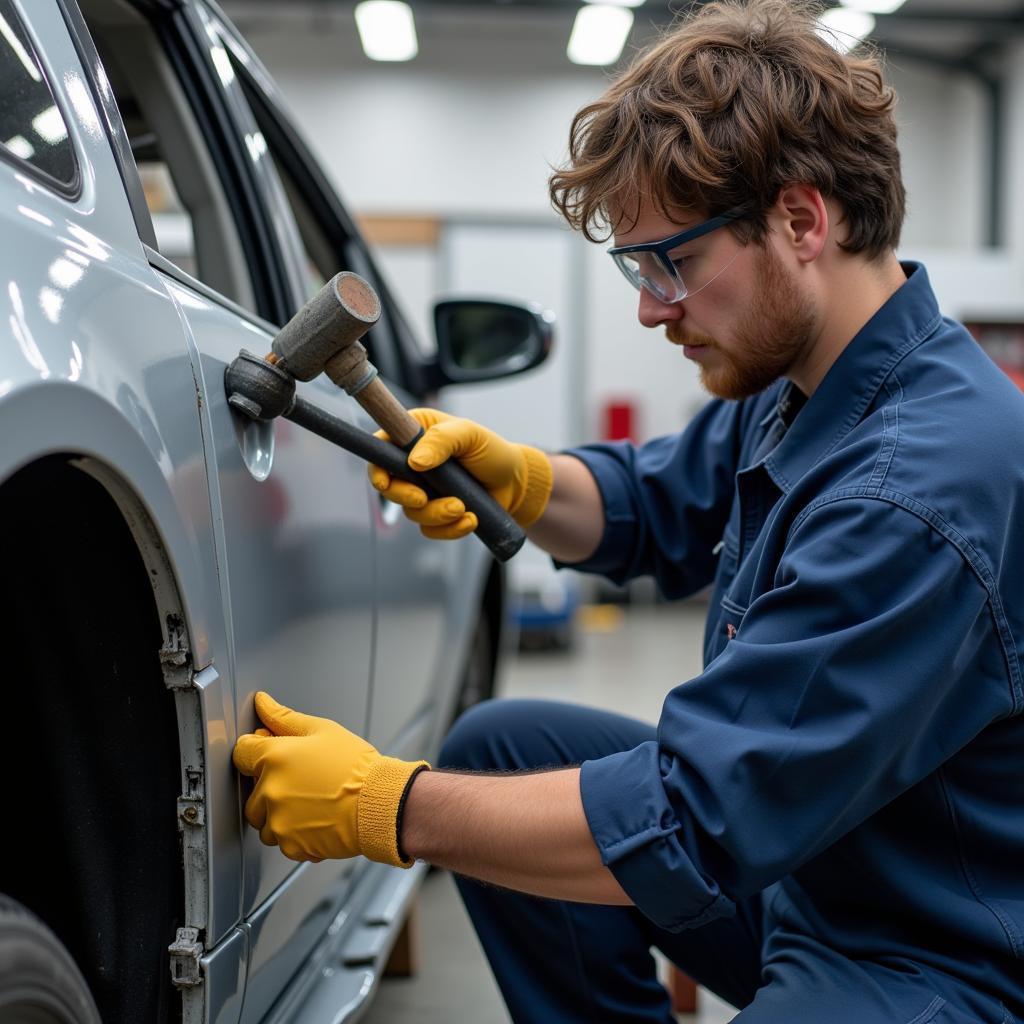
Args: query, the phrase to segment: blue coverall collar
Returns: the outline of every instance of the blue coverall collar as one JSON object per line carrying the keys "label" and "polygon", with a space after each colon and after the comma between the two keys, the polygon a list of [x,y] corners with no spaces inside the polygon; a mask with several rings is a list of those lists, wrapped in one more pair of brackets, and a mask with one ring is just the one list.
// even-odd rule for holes
{"label": "blue coverall collar", "polygon": [[[829,454],[864,416],[885,380],[900,361],[934,332],[941,322],[941,315],[924,266],[914,262],[902,262],[907,280],[859,331],[843,351],[778,443],[761,461],[774,482],[786,494],[793,483]],[[786,380],[780,388],[771,416],[781,415],[787,403],[793,400],[795,387]]]}

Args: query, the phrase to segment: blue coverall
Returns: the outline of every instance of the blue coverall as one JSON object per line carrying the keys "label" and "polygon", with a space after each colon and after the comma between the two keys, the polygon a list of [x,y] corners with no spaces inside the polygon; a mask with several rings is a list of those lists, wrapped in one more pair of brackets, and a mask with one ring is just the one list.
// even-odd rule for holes
{"label": "blue coverall", "polygon": [[598,548],[581,568],[621,581],[652,573],[666,597],[684,597],[713,582],[702,674],[669,691],[657,729],[621,716],[550,702],[491,701],[464,715],[446,742],[439,765],[475,769],[519,769],[582,763],[581,792],[587,820],[603,859],[636,907],[602,907],[536,899],[461,880],[461,891],[514,1020],[539,1024],[670,1021],[667,997],[655,979],[651,945],[742,1010],[742,1024],[1002,1024],[1024,1016],[1024,733],[1021,645],[1024,632],[1024,398],[961,326],[941,316],[924,268],[905,263],[908,280],[847,346],[809,401],[785,380],[745,402],[713,402],[681,433],[642,445],[606,444],[573,450],[593,472],[603,499],[607,527]]}

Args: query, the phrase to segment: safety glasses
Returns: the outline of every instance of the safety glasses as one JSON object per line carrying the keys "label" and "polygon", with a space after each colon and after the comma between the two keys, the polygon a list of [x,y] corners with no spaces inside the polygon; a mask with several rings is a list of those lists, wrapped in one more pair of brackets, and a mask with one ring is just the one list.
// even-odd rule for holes
{"label": "safety glasses", "polygon": [[749,214],[736,207],[695,226],[659,241],[614,247],[607,251],[624,275],[638,290],[645,289],[664,303],[679,302],[706,287],[732,263],[742,246],[733,238],[734,245],[709,243],[692,249],[684,254],[677,250]]}

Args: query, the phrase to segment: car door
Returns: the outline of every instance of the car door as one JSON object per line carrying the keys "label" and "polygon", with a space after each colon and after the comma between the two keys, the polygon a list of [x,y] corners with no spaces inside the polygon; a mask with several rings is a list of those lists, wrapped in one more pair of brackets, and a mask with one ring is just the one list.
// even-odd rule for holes
{"label": "car door", "polygon": [[[244,420],[228,406],[222,385],[225,366],[244,348],[263,354],[287,311],[292,292],[277,253],[273,213],[262,205],[242,155],[250,141],[237,135],[214,60],[220,60],[195,11],[140,7],[117,0],[81,0],[81,7],[111,83],[146,190],[160,251],[149,256],[200,353],[196,399],[203,427],[224,613],[231,638],[223,665],[233,682],[240,732],[255,727],[251,697],[264,688],[286,703],[362,727],[367,723],[374,625],[373,578],[374,530],[364,468],[359,461],[285,421],[262,425]],[[356,861],[298,866],[261,842],[254,830],[243,828],[220,841],[242,842],[244,869],[238,884],[238,906],[249,934],[250,958],[244,1020],[258,1020],[326,930],[349,884]],[[317,400],[337,416],[352,418],[352,401],[324,386]]]}
{"label": "car door", "polygon": [[[485,558],[470,545],[442,545],[428,542],[397,508],[370,491],[376,536],[374,585],[377,598],[376,638],[370,712],[366,736],[380,748],[396,756],[423,756],[437,736],[439,721],[448,715],[468,633],[464,619],[482,584]],[[251,116],[254,120],[240,124],[242,132],[260,140],[250,151],[251,160],[267,173],[266,189],[289,207],[300,247],[305,299],[339,269],[353,270],[371,281],[382,297],[382,318],[364,340],[373,361],[396,396],[409,407],[422,404],[415,345],[365,243],[323,174],[297,135],[269,76],[230,26],[211,14],[208,23],[216,39],[225,47],[231,67],[230,88],[240,91],[239,117]],[[377,426],[360,409],[354,414],[359,427],[373,431]]]}

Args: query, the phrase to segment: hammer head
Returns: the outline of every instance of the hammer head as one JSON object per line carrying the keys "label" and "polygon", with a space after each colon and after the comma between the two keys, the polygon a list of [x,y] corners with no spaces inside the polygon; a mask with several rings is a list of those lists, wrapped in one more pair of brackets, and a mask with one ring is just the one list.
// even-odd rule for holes
{"label": "hammer head", "polygon": [[290,412],[295,402],[295,379],[277,366],[243,349],[225,370],[225,387],[229,404],[253,419],[270,420]]}
{"label": "hammer head", "polygon": [[272,343],[272,349],[282,366],[298,380],[307,381],[319,375],[328,361],[340,351],[357,342],[380,317],[381,309],[380,300],[371,285],[356,273],[339,272],[311,299],[294,316],[282,329]]}

